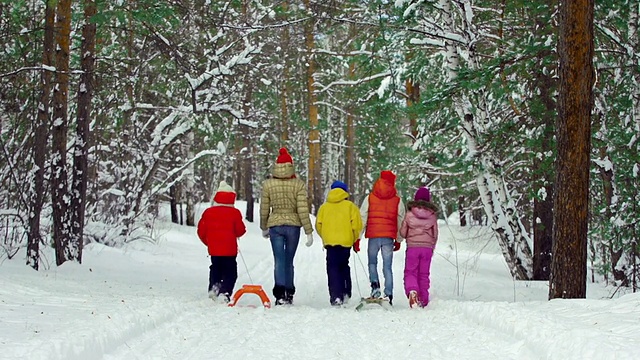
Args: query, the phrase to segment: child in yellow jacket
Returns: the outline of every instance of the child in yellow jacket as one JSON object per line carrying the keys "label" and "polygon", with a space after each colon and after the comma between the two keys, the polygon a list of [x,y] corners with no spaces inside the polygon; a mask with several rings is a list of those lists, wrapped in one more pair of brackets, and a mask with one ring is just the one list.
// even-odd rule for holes
{"label": "child in yellow jacket", "polygon": [[326,264],[330,301],[331,305],[338,306],[343,305],[352,295],[352,286],[349,263],[350,251],[362,230],[363,226],[358,206],[348,200],[349,195],[347,185],[340,181],[334,181],[328,194],[327,200],[319,209],[316,219],[316,230],[322,239],[323,245],[326,250]]}

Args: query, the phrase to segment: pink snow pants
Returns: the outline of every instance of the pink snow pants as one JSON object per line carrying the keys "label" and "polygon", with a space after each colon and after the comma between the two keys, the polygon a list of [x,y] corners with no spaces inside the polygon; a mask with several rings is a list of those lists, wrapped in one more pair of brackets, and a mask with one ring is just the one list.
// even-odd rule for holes
{"label": "pink snow pants", "polygon": [[422,306],[426,306],[429,301],[430,275],[430,267],[434,249],[426,247],[408,247],[406,251],[405,267],[404,272],[404,287],[405,293],[408,297],[410,291],[414,290],[417,291]]}

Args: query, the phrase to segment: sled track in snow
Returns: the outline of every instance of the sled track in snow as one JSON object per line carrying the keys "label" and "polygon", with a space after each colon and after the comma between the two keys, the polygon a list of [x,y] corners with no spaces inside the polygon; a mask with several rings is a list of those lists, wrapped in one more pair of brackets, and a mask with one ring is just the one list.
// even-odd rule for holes
{"label": "sled track in snow", "polygon": [[[467,346],[465,353],[476,353],[478,358],[505,359],[536,359],[524,341],[514,338],[512,334],[477,322],[465,310],[456,315],[449,310],[453,308],[460,310],[463,306],[445,301],[435,305],[433,310],[399,309],[395,311],[369,310],[357,312],[350,308],[332,308],[327,304],[314,303],[310,306],[298,305],[270,309],[241,307],[231,308],[204,299],[191,302],[182,308],[181,314],[146,327],[133,338],[122,337],[120,345],[105,355],[104,359],[145,358],[162,358],[203,359],[215,354],[223,354],[215,358],[234,359],[261,354],[264,358],[277,359],[296,358],[313,359],[326,359],[326,345],[333,344],[336,358],[413,357],[420,354],[431,359],[466,359],[459,352],[460,347]],[[485,341],[469,343],[468,337],[481,338]],[[402,348],[405,354],[397,354],[397,348]],[[469,349],[479,343],[483,345],[475,349]],[[389,347],[389,341],[394,343],[395,347]],[[386,328],[386,333],[379,329]]]}

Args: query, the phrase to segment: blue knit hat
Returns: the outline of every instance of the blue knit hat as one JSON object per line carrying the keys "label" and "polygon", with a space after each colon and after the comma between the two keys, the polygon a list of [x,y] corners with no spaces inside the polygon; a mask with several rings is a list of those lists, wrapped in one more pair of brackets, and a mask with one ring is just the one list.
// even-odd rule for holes
{"label": "blue knit hat", "polygon": [[344,191],[348,193],[348,187],[346,183],[337,180],[333,182],[331,186],[331,189],[340,188],[344,190]]}

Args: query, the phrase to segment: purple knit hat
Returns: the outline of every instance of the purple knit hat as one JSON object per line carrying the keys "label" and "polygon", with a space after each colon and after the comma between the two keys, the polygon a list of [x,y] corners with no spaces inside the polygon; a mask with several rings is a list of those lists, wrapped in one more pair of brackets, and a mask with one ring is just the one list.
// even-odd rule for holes
{"label": "purple knit hat", "polygon": [[423,200],[429,202],[431,201],[431,197],[430,190],[426,187],[420,187],[416,192],[414,198],[415,201]]}

